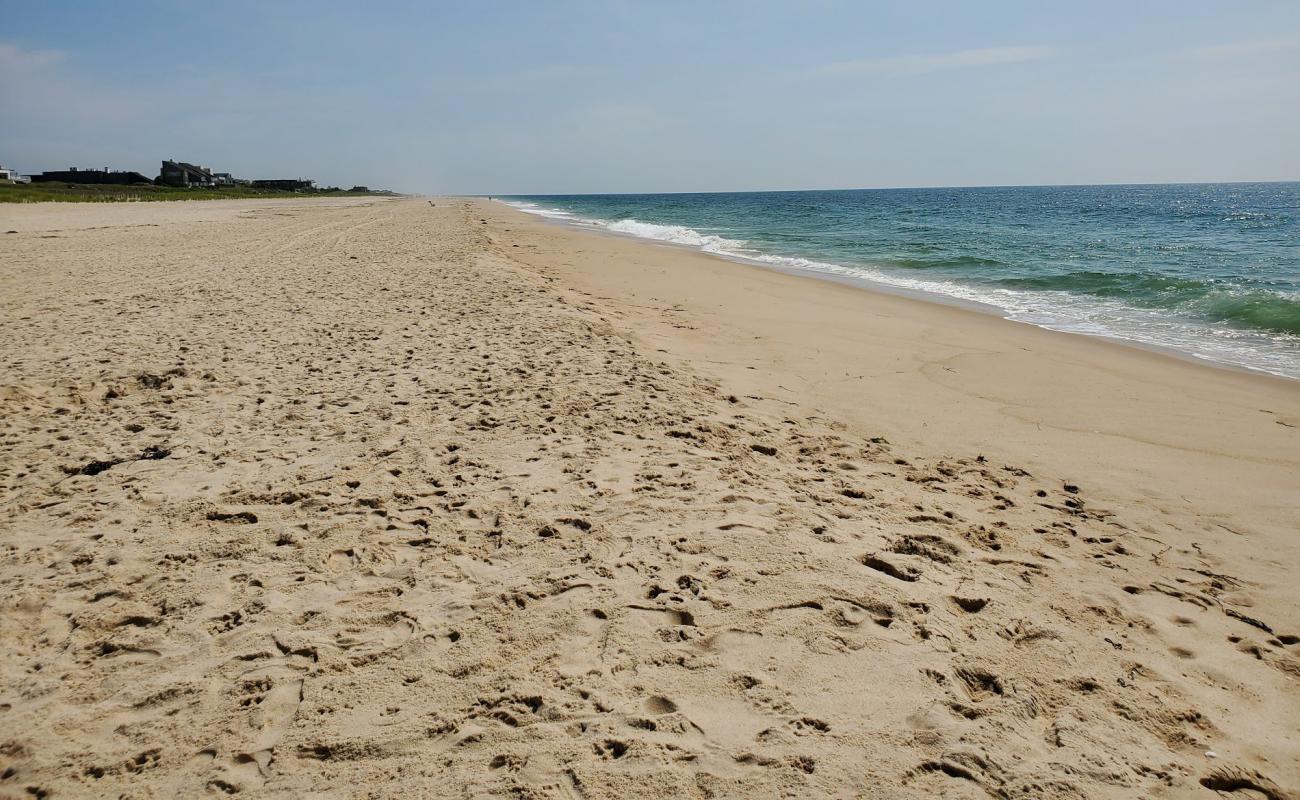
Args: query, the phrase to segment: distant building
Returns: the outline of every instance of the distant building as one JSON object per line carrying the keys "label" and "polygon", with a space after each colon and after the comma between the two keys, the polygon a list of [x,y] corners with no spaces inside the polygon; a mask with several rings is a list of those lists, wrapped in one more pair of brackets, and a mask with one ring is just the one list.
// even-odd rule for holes
{"label": "distant building", "polygon": [[306,179],[261,179],[252,181],[252,187],[257,188],[276,189],[294,191],[300,191],[311,190],[314,186],[314,181]]}
{"label": "distant building", "polygon": [[101,170],[71,168],[61,171],[46,171],[38,175],[31,175],[31,182],[57,182],[87,184],[99,184],[128,185],[140,183],[153,183],[150,179],[140,173],[132,171],[116,171],[110,170],[106,167]]}
{"label": "distant building", "polygon": [[367,186],[357,185],[352,187],[349,191],[356,193],[367,193],[370,191]]}
{"label": "distant building", "polygon": [[22,175],[13,169],[0,166],[0,180],[9,181],[15,183],[30,183],[30,176]]}
{"label": "distant building", "polygon": [[211,171],[207,168],[188,163],[165,160],[162,164],[160,173],[156,182],[160,185],[179,187],[210,187],[218,184]]}
{"label": "distant building", "polygon": [[218,173],[214,172],[212,175],[214,183],[219,186],[230,186],[250,183],[248,181],[232,177],[232,173]]}

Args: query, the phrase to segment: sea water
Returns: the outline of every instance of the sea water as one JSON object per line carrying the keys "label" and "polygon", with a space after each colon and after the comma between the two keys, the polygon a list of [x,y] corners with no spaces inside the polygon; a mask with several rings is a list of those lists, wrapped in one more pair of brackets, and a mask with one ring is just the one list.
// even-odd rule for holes
{"label": "sea water", "polygon": [[1015,320],[1057,330],[1102,336],[1168,349],[1204,360],[1300,379],[1300,183],[1256,183],[907,189],[683,194],[526,196],[505,198],[520,209],[577,225],[671,243],[786,270],[817,274],[981,306]]}

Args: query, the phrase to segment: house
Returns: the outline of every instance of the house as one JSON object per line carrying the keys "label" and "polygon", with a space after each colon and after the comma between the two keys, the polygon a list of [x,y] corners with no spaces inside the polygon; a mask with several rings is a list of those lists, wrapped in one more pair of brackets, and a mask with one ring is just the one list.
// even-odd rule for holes
{"label": "house", "polygon": [[211,187],[217,183],[211,171],[207,168],[184,162],[165,160],[162,164],[160,173],[156,181],[160,185],[179,187]]}
{"label": "house", "polygon": [[348,191],[355,193],[366,193],[370,192],[369,187],[362,185],[355,185]]}
{"label": "house", "polygon": [[30,183],[30,176],[21,175],[14,169],[0,166],[0,181],[9,181],[15,183]]}
{"label": "house", "polygon": [[118,171],[110,170],[106,167],[101,170],[89,169],[81,169],[70,166],[68,170],[60,171],[45,171],[38,175],[31,175],[31,182],[57,182],[87,184],[97,184],[130,185],[140,183],[152,183],[152,181],[140,173],[132,171]]}
{"label": "house", "polygon": [[307,179],[262,179],[252,181],[252,187],[257,188],[276,189],[294,191],[299,191],[310,190],[314,188],[314,181]]}

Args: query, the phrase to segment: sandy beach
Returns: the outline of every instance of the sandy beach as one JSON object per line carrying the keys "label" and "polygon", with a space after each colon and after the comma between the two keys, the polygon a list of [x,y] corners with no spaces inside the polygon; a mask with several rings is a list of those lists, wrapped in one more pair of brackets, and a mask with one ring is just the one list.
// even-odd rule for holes
{"label": "sandy beach", "polygon": [[0,207],[0,573],[4,610],[0,641],[0,797],[729,797],[1071,798],[1296,797],[1300,789],[1300,384],[1006,321],[990,315],[735,263],[690,251],[566,228],[486,200],[344,199]]}

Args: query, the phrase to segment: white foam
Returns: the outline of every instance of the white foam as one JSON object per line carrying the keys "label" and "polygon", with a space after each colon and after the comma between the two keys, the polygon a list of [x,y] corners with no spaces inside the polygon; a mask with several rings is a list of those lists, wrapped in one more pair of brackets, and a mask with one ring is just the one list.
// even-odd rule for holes
{"label": "white foam", "polygon": [[735,255],[744,251],[745,242],[699,232],[683,226],[651,224],[630,219],[600,224],[612,232],[674,243],[718,254]]}
{"label": "white foam", "polygon": [[576,219],[572,213],[563,210],[547,208],[542,207],[535,204],[521,201],[505,201],[510,205],[522,211],[549,218],[565,220],[572,220]]}
{"label": "white foam", "polygon": [[783,270],[828,275],[923,295],[935,295],[995,309],[1008,319],[1058,331],[1109,338],[1172,350],[1208,361],[1248,368],[1300,380],[1300,337],[1200,324],[1125,305],[1117,300],[1076,295],[1063,291],[1021,291],[905,276],[862,265],[851,266],[766,253],[749,248],[745,241],[702,233],[685,226],[648,223],[632,219],[613,221],[578,217],[569,212],[547,208],[525,201],[506,201],[522,211],[574,224],[597,227],[614,233],[670,243]]}

